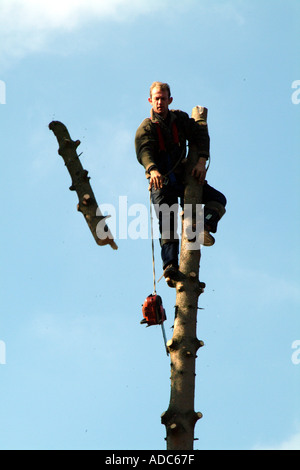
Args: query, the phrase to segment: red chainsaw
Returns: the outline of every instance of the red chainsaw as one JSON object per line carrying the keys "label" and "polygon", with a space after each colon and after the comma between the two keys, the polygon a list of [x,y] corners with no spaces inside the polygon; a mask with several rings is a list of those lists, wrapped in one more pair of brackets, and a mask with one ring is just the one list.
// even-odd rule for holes
{"label": "red chainsaw", "polygon": [[160,325],[162,330],[167,355],[169,354],[166,343],[167,343],[165,331],[163,322],[167,319],[165,310],[163,306],[162,299],[160,296],[154,293],[148,296],[144,302],[142,308],[143,318],[140,324],[147,324],[147,327],[155,325]]}

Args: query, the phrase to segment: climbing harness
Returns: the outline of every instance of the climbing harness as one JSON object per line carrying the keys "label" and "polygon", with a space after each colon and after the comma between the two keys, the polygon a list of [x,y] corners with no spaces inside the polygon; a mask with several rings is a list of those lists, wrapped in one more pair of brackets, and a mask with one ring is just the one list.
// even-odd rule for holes
{"label": "climbing harness", "polygon": [[[160,151],[166,151],[166,148],[160,125],[158,122],[155,122],[156,127],[158,134],[159,143],[159,147]],[[172,125],[172,132],[174,143],[179,146],[180,146],[180,142],[179,137],[178,130],[175,122],[173,122]]]}
{"label": "climbing harness", "polygon": [[169,354],[167,347],[167,342],[165,330],[163,322],[167,319],[165,310],[163,306],[162,299],[157,293],[156,288],[155,258],[154,246],[153,225],[153,215],[151,197],[151,193],[149,190],[150,198],[150,208],[151,230],[152,252],[153,278],[153,293],[148,296],[144,302],[142,307],[143,319],[140,324],[147,324],[147,327],[154,325],[160,325],[162,330],[163,337],[167,355]]}
{"label": "climbing harness", "polygon": [[[184,157],[186,152],[186,148],[184,147],[181,153],[179,158],[175,163],[171,169],[161,176],[165,177],[164,178],[164,185],[168,184],[169,180],[169,176],[171,177],[174,171],[182,161]],[[154,122],[155,125],[157,130],[159,145],[159,151],[162,152],[166,152],[166,148],[165,143],[160,125],[158,122]],[[180,147],[180,142],[179,138],[178,129],[175,122],[173,122],[172,125],[172,130],[173,140],[175,144],[179,147]]]}

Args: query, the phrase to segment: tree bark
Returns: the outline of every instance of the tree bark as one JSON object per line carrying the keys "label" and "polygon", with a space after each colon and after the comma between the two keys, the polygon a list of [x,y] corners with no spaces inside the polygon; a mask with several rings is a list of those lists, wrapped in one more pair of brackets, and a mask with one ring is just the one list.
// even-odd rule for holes
{"label": "tree bark", "polygon": [[77,193],[79,201],[77,206],[77,210],[82,213],[97,244],[101,246],[105,245],[109,245],[115,250],[118,248],[108,227],[105,221],[108,216],[103,216],[99,208],[94,194],[89,181],[88,171],[83,168],[76,150],[80,144],[79,140],[73,142],[65,125],[58,121],[52,121],[49,125],[49,129],[52,130],[57,139],[59,146],[58,152],[63,159],[71,177],[72,183],[69,189]]}
{"label": "tree bark", "polygon": [[[192,217],[187,217],[187,214],[183,213],[182,233],[179,270],[183,278],[176,286],[176,299],[174,329],[172,338],[167,344],[171,360],[171,390],[170,401],[168,409],[161,417],[162,422],[166,427],[167,434],[166,438],[168,450],[193,450],[194,442],[194,427],[197,422],[203,415],[194,411],[196,354],[198,349],[203,346],[203,342],[197,339],[197,322],[198,300],[200,295],[203,291],[205,285],[199,281],[199,271],[201,254],[200,245],[200,239],[193,240],[193,249],[191,249],[191,229],[195,232],[196,218],[196,209],[202,208],[202,188],[191,174],[193,168],[198,160],[197,147],[190,145],[187,161],[185,185],[184,206],[192,207]],[[199,125],[206,125],[207,108],[195,107],[191,115]]]}

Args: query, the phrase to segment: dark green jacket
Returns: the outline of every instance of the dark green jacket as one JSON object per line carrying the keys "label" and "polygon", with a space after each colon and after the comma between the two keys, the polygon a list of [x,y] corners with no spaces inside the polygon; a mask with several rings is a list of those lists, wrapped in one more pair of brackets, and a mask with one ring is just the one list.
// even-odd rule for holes
{"label": "dark green jacket", "polygon": [[[146,177],[149,170],[153,167],[157,167],[161,174],[166,175],[175,166],[174,174],[180,174],[182,171],[182,163],[186,156],[186,141],[197,146],[199,153],[199,157],[209,158],[209,150],[210,142],[207,125],[200,125],[186,113],[179,110],[173,110],[169,111],[168,117],[164,120],[151,109],[151,117],[144,120],[137,130],[135,138],[135,148],[138,161],[143,165],[146,171]],[[174,121],[177,129],[179,143],[175,141],[173,127]],[[159,124],[161,130],[160,134],[163,138],[165,150],[161,147],[159,133],[157,127]],[[181,163],[177,164],[179,160]]]}

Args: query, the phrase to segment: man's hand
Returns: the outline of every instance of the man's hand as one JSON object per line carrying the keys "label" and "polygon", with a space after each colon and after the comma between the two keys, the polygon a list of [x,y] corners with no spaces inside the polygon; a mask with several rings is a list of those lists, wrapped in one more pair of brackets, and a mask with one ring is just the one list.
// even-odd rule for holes
{"label": "man's hand", "polygon": [[162,176],[158,170],[155,169],[150,172],[150,178],[149,191],[153,185],[155,190],[163,188],[164,176]]}
{"label": "man's hand", "polygon": [[206,175],[206,159],[202,157],[201,156],[198,162],[195,166],[192,171],[192,176],[194,176],[198,182],[199,184],[203,185],[205,181]]}

